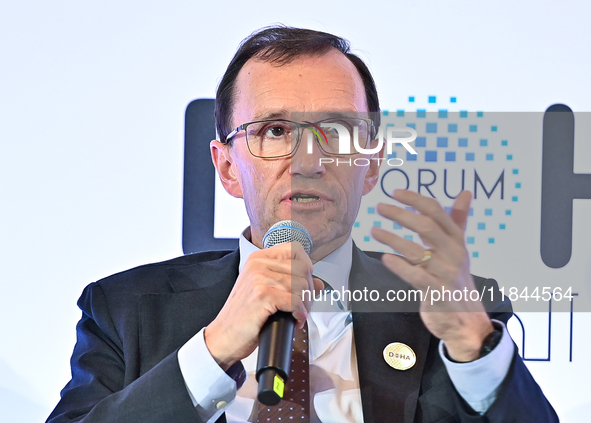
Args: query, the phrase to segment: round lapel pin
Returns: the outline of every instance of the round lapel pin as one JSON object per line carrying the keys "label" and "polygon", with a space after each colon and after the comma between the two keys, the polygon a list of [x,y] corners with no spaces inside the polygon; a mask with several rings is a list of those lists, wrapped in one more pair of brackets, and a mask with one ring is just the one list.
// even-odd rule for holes
{"label": "round lapel pin", "polygon": [[383,353],[383,357],[387,364],[394,368],[398,370],[405,370],[409,369],[415,365],[416,361],[416,356],[414,352],[410,347],[402,343],[396,342],[388,345],[384,348]]}

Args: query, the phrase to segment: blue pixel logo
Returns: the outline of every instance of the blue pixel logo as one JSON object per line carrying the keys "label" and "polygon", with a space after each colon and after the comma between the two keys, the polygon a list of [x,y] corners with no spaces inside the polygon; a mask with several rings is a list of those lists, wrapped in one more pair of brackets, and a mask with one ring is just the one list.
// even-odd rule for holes
{"label": "blue pixel logo", "polygon": [[[522,182],[517,157],[511,148],[512,138],[511,124],[504,125],[506,113],[459,110],[453,111],[438,106],[437,96],[431,96],[428,101],[437,111],[423,109],[383,111],[382,125],[387,133],[395,128],[412,128],[418,133],[413,145],[417,154],[412,154],[400,146],[395,146],[388,152],[387,159],[397,158],[404,161],[404,165],[396,168],[382,167],[380,178],[380,190],[374,190],[365,204],[374,204],[388,199],[396,188],[409,189],[437,199],[447,207],[464,188],[473,192],[473,200],[466,235],[471,258],[478,259],[486,251],[490,251],[511,227],[513,215],[518,211]],[[354,227],[354,238],[363,240],[364,248],[383,251],[383,246],[372,239],[369,234],[371,227],[376,226],[387,228],[407,239],[420,242],[416,234],[394,222],[389,222],[376,214],[375,207],[371,205],[361,209]],[[457,98],[451,97],[448,104],[455,109]],[[409,97],[409,108],[413,107],[414,97]]]}

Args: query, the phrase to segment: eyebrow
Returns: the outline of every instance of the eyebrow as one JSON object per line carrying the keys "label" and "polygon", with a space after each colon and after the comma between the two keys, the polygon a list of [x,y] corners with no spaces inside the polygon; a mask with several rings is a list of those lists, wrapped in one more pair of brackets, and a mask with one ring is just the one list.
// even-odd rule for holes
{"label": "eyebrow", "polygon": [[253,121],[265,120],[276,119],[289,119],[290,115],[290,112],[284,109],[277,111],[267,111],[260,114],[255,114],[253,117]]}
{"label": "eyebrow", "polygon": [[324,118],[349,118],[347,117],[355,118],[362,117],[362,115],[366,115],[368,114],[364,112],[350,111],[335,111],[327,113],[320,114],[326,117]]}
{"label": "eyebrow", "polygon": [[[280,119],[286,119],[288,120],[293,118],[293,113],[303,115],[304,113],[300,112],[291,112],[285,109],[283,109],[276,111],[268,111],[253,115],[253,121],[267,120]],[[321,120],[329,118],[354,117],[361,117],[359,116],[367,113],[352,111],[333,111],[331,112],[316,112],[306,113],[321,118]]]}

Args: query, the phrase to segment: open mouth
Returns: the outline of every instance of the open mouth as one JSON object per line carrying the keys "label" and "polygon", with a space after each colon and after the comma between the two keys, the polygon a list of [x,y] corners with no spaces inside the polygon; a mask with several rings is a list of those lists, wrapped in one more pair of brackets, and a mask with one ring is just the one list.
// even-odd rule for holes
{"label": "open mouth", "polygon": [[309,203],[314,201],[318,201],[321,199],[317,196],[305,194],[296,194],[292,196],[291,195],[290,199],[292,202],[305,203]]}

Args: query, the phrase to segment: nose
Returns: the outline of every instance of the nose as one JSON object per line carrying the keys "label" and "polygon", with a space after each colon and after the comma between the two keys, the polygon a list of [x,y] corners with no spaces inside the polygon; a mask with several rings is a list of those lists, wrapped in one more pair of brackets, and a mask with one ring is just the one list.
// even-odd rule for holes
{"label": "nose", "polygon": [[326,168],[321,159],[326,157],[319,145],[319,141],[314,133],[308,129],[303,129],[300,140],[294,152],[292,153],[290,167],[290,173],[292,176],[299,175],[309,178],[316,178],[320,177],[326,173]]}

